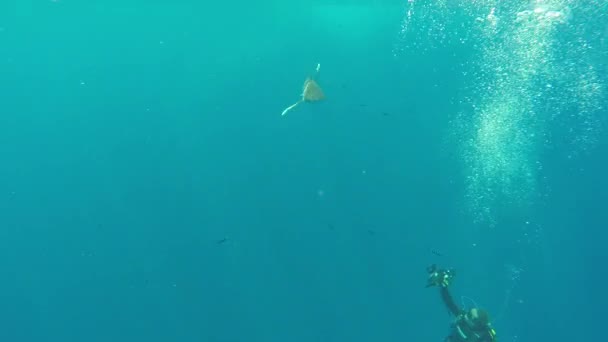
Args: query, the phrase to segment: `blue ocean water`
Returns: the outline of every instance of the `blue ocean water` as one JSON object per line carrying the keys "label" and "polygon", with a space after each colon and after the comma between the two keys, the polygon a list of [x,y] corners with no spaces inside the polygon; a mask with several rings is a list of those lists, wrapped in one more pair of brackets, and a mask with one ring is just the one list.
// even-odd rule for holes
{"label": "blue ocean water", "polygon": [[[424,288],[428,264],[455,268],[454,295],[463,306],[480,305],[489,311],[501,341],[581,341],[602,339],[602,310],[608,303],[602,287],[606,274],[608,133],[606,129],[608,30],[608,9],[595,1],[556,0],[507,2],[393,1],[293,1],[257,2],[6,0],[0,2],[0,158],[0,272],[0,339],[14,341],[443,341],[452,322],[435,290]],[[282,118],[281,111],[299,99],[305,78],[313,74],[318,62],[321,67],[316,79],[326,96],[323,102],[302,104]]]}

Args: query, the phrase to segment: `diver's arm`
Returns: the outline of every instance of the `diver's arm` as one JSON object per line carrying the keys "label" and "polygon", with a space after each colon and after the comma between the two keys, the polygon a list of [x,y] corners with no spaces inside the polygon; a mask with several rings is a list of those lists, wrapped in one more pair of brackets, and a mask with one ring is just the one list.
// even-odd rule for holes
{"label": "diver's arm", "polygon": [[454,315],[454,316],[458,316],[462,311],[461,310],[455,302],[449,291],[447,286],[440,286],[440,290],[441,298],[444,303],[448,309],[450,313]]}
{"label": "diver's arm", "polygon": [[436,265],[434,264],[426,268],[429,274],[426,287],[439,286],[441,298],[451,314],[457,316],[461,313],[461,309],[457,305],[453,299],[448,289],[452,279],[454,276],[454,272],[449,269],[438,269]]}

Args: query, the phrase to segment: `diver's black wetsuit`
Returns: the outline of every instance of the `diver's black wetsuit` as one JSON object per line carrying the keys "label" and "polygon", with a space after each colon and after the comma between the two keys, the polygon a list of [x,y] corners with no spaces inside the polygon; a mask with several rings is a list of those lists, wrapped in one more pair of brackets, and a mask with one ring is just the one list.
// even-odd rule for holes
{"label": "diver's black wetsuit", "polygon": [[448,287],[440,287],[440,293],[442,300],[452,315],[457,316],[463,314],[463,310],[460,309],[449,292]]}
{"label": "diver's black wetsuit", "polygon": [[[448,288],[449,282],[442,284],[439,284],[440,295],[443,302],[451,315],[455,316],[454,324],[453,322],[450,335],[444,340],[447,342],[496,342],[495,333],[491,326],[487,325],[476,327],[470,325],[467,321],[467,312],[459,307],[454,300]],[[436,270],[434,266],[429,271],[435,272]]]}

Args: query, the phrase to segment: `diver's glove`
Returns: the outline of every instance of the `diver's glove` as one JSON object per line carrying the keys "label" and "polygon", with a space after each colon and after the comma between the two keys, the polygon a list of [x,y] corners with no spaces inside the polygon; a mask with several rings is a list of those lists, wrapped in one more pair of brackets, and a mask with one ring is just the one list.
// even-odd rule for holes
{"label": "diver's glove", "polygon": [[433,264],[427,268],[427,272],[429,273],[426,287],[438,286],[441,287],[447,287],[450,285],[451,281],[454,276],[453,270],[449,269],[437,269],[436,265]]}

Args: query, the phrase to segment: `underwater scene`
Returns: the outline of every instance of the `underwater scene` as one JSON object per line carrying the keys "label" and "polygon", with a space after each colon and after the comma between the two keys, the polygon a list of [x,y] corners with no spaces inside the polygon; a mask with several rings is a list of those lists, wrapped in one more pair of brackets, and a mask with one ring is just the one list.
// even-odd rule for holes
{"label": "underwater scene", "polygon": [[602,341],[608,295],[601,289],[608,274],[608,0],[260,0],[248,1],[138,0],[0,0],[0,341],[316,342],[421,341],[452,342]]}

